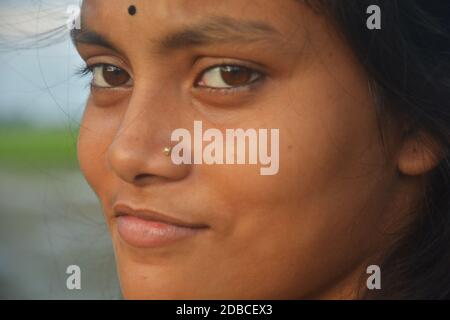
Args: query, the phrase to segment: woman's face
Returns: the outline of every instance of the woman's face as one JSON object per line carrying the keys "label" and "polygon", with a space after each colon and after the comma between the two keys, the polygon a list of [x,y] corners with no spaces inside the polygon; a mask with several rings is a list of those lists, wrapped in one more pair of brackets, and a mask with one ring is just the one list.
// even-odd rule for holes
{"label": "woman's face", "polygon": [[[393,216],[399,188],[395,162],[387,157],[380,143],[377,119],[366,76],[349,49],[330,22],[297,1],[251,0],[193,0],[113,1],[85,0],[82,12],[82,30],[75,35],[76,48],[94,73],[94,81],[83,119],[79,140],[79,159],[82,171],[99,198],[112,236],[124,298],[175,299],[221,299],[351,297],[369,265],[378,263],[375,254],[385,240],[382,235]],[[182,127],[193,133],[194,121],[202,121],[203,129],[215,128],[224,133],[226,129],[279,129],[279,172],[274,175],[261,175],[259,166],[248,164],[223,165],[191,164],[176,165],[162,150],[171,145],[171,132]],[[135,210],[151,210],[197,227],[174,228],[189,231],[177,240],[148,243],[148,223],[124,216],[123,204]],[[133,16],[128,11],[131,4],[137,5]],[[152,224],[158,230],[162,225]]]}

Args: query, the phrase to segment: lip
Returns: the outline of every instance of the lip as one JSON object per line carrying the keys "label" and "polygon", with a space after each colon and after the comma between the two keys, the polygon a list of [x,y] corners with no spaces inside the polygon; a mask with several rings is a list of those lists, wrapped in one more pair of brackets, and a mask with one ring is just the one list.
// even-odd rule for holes
{"label": "lip", "polygon": [[147,209],[134,209],[130,206],[123,204],[119,204],[112,206],[117,223],[117,229],[120,236],[126,242],[134,247],[143,248],[153,248],[165,246],[194,236],[201,232],[206,230],[208,226],[204,224],[191,223]]}

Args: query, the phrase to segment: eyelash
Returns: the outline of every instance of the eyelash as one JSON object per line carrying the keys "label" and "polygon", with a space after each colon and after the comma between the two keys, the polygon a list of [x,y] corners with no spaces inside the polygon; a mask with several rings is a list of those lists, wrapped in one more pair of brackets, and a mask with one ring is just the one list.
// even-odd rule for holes
{"label": "eyelash", "polygon": [[121,87],[120,86],[116,87],[107,87],[95,86],[93,83],[94,77],[93,79],[94,70],[98,67],[103,67],[112,66],[117,68],[121,70],[124,70],[112,64],[102,63],[95,63],[97,64],[88,65],[84,64],[77,68],[75,72],[75,75],[79,76],[81,78],[91,75],[92,77],[91,81],[88,85],[91,89],[91,91],[94,87],[96,90],[109,90],[117,88]]}
{"label": "eyelash", "polygon": [[[208,92],[217,92],[223,94],[231,94],[243,91],[249,91],[255,88],[255,85],[264,80],[268,76],[263,72],[243,65],[235,64],[222,64],[214,65],[205,69],[203,69],[195,79],[194,89],[206,90]],[[235,67],[244,68],[250,70],[250,71],[259,75],[257,79],[252,81],[247,84],[228,88],[216,88],[198,85],[198,84],[202,78],[208,72],[217,68],[221,68],[224,67]],[[95,69],[100,66],[115,66],[111,64],[101,63],[91,65],[83,65],[78,68],[78,70],[74,73],[80,77],[84,77],[90,75],[92,75]],[[114,87],[110,88],[102,88],[105,89],[114,89]]]}
{"label": "eyelash", "polygon": [[86,65],[82,65],[76,69],[75,74],[76,75],[80,77],[84,77],[89,75],[89,74],[93,72],[93,69],[97,66],[95,65],[90,66]]}
{"label": "eyelash", "polygon": [[[231,63],[224,63],[220,64],[217,64],[202,70],[196,78],[194,86],[195,89],[207,90],[205,91],[210,92],[216,92],[224,94],[231,94],[243,91],[249,91],[255,88],[258,83],[265,79],[267,75],[263,72],[247,66],[241,64]],[[215,69],[220,68],[224,68],[226,67],[236,67],[247,70],[254,74],[257,74],[257,78],[252,80],[246,84],[242,85],[233,86],[226,88],[217,88],[199,85],[202,78],[209,72]]]}

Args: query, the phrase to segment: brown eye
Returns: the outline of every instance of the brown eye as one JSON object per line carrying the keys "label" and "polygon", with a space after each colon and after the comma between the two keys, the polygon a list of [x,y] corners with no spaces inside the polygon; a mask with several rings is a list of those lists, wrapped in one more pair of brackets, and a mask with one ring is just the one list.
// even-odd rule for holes
{"label": "brown eye", "polygon": [[223,80],[227,85],[234,86],[241,86],[247,84],[252,78],[253,73],[250,69],[234,66],[223,66],[225,67],[221,67],[221,76]]}
{"label": "brown eye", "polygon": [[236,87],[240,87],[248,85],[262,78],[262,74],[261,73],[245,67],[237,66],[219,66],[210,69],[205,72],[202,76],[200,82],[199,80],[198,86],[203,87],[219,89],[227,89]]}
{"label": "brown eye", "polygon": [[104,88],[110,88],[128,86],[132,85],[132,80],[129,74],[125,71],[115,66],[111,65],[98,65],[93,68],[93,77],[92,84],[97,87]]}

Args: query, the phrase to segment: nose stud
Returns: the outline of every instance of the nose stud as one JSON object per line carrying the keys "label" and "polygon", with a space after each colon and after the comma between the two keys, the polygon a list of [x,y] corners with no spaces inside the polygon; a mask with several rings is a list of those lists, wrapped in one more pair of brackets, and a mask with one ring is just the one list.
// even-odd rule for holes
{"label": "nose stud", "polygon": [[164,155],[166,156],[170,156],[171,154],[172,148],[170,147],[165,147],[163,150]]}

